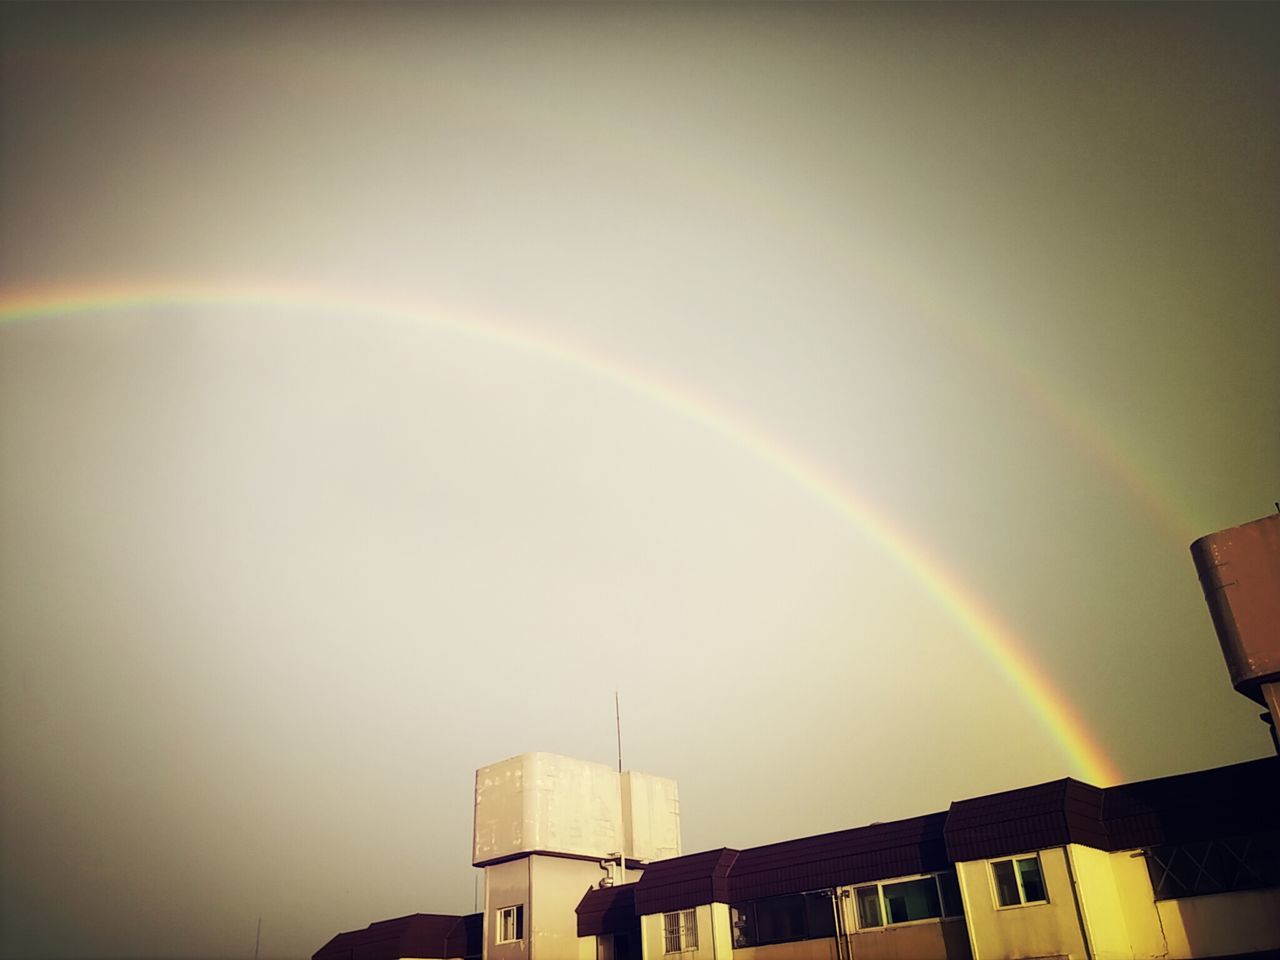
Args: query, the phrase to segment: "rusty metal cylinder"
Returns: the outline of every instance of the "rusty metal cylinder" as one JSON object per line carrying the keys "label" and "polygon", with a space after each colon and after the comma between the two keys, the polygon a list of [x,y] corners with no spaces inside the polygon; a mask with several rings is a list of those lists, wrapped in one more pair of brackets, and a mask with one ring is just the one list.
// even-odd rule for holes
{"label": "rusty metal cylinder", "polygon": [[1266,706],[1262,684],[1280,681],[1280,513],[1202,537],[1191,545],[1191,552],[1233,685],[1237,691]]}

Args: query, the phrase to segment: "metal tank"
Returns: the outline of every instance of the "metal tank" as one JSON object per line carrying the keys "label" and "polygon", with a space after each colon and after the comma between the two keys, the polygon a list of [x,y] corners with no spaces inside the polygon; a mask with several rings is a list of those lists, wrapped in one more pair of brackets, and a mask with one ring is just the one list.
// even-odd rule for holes
{"label": "metal tank", "polygon": [[1238,692],[1269,708],[1273,730],[1280,715],[1280,512],[1245,524],[1210,534],[1195,541],[1190,549],[1233,685]]}

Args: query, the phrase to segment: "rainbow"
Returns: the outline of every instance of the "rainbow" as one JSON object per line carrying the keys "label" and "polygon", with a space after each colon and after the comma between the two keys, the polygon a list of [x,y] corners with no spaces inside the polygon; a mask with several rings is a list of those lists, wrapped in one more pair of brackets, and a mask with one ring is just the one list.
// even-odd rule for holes
{"label": "rainbow", "polygon": [[554,362],[626,390],[707,428],[766,462],[845,518],[921,583],[1003,675],[1067,757],[1075,773],[1097,785],[1111,785],[1124,779],[1085,723],[1016,635],[922,544],[839,477],[694,390],[574,343],[526,331],[491,318],[378,297],[357,296],[308,284],[306,288],[274,284],[117,284],[0,293],[0,325],[72,315],[180,305],[296,309],[327,315],[362,316],[394,323],[421,324]]}

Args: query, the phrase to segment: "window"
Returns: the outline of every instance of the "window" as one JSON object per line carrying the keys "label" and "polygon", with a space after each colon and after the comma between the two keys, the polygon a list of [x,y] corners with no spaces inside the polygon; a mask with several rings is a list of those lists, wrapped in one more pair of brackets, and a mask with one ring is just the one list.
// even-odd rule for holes
{"label": "window", "polygon": [[881,927],[883,923],[880,906],[880,895],[878,885],[859,887],[855,892],[857,904],[859,928],[868,928]]}
{"label": "window", "polygon": [[1280,831],[1187,844],[1155,846],[1144,851],[1155,899],[1173,899],[1280,885]]}
{"label": "window", "polygon": [[1029,903],[1048,902],[1038,856],[1033,854],[1031,856],[992,861],[991,866],[999,906],[1004,907],[1016,906]]}
{"label": "window", "polygon": [[696,950],[698,946],[696,915],[696,911],[692,909],[663,913],[664,931],[664,952],[669,954],[689,950]]}
{"label": "window", "polygon": [[963,915],[955,873],[946,872],[941,874],[885,883],[870,884],[856,888],[854,892],[859,929],[871,929],[888,925]]}
{"label": "window", "polygon": [[498,912],[497,932],[496,943],[505,943],[523,940],[524,934],[523,905],[518,905],[502,908]]}
{"label": "window", "polygon": [[753,901],[730,904],[730,914],[734,948],[748,947],[802,940],[827,938],[835,936],[835,917],[830,893],[826,891],[772,897]]}

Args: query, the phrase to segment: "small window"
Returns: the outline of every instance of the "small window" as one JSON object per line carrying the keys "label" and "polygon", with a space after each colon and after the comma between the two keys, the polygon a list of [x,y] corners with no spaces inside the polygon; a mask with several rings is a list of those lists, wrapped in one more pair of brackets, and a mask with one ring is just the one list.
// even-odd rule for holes
{"label": "small window", "polygon": [[698,947],[696,911],[692,909],[663,913],[664,929],[664,952],[668,954],[694,950]]}
{"label": "small window", "polygon": [[1048,902],[1040,866],[1038,855],[996,861],[992,861],[991,865],[998,903],[1002,907],[1016,906],[1029,903]]}
{"label": "small window", "polygon": [[883,926],[880,908],[879,888],[875,886],[859,887],[855,892],[857,901],[858,919],[859,928],[873,928]]}
{"label": "small window", "polygon": [[882,894],[888,923],[894,924],[941,917],[942,913],[936,880],[933,876],[914,880],[882,885]]}
{"label": "small window", "polygon": [[502,908],[498,911],[496,943],[509,943],[523,940],[524,934],[523,904]]}

